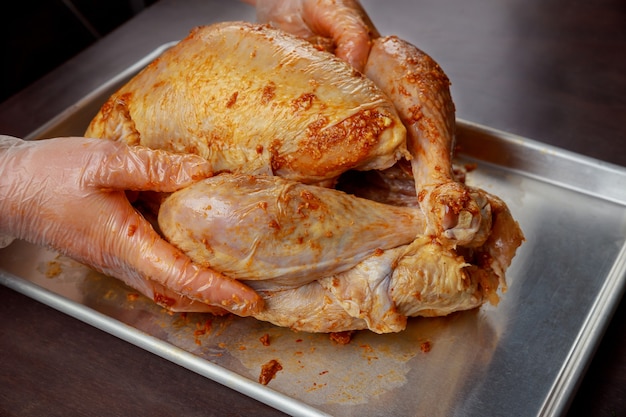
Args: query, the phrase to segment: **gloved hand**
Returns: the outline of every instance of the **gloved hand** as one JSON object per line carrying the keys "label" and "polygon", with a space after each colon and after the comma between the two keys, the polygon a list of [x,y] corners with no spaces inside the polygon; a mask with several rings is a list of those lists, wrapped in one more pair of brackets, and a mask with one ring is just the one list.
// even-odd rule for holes
{"label": "gloved hand", "polygon": [[124,190],[171,192],[211,175],[211,167],[204,159],[191,155],[177,155],[141,147],[130,147],[114,141],[80,138],[59,138],[35,141],[27,141],[0,135],[0,235],[8,235],[51,248],[101,272],[119,279],[161,304],[177,311],[184,311],[193,303],[193,310],[198,312],[198,305],[206,305],[205,311],[222,312],[221,308],[242,316],[247,316],[262,308],[264,302],[254,291],[241,283],[193,263],[188,257],[161,238],[147,221],[132,207]]}
{"label": "gloved hand", "polygon": [[313,39],[317,36],[332,39],[335,54],[346,61],[359,71],[363,70],[371,47],[370,43],[371,39],[379,36],[378,32],[358,0],[245,0],[251,4],[256,4],[257,20],[263,23],[267,23],[293,34],[308,39]]}

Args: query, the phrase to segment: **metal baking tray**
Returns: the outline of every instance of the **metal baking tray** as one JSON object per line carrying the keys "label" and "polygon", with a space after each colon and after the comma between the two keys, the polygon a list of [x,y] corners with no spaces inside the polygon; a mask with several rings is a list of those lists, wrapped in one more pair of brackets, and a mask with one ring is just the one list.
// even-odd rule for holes
{"label": "metal baking tray", "polygon": [[[18,240],[0,252],[0,283],[65,313],[291,415],[428,416],[554,416],[563,414],[624,291],[626,274],[626,169],[460,120],[458,124],[459,162],[476,164],[478,168],[468,173],[467,181],[506,200],[527,238],[508,271],[509,288],[497,306],[489,306],[440,318],[411,318],[406,332],[381,336],[367,331],[357,332],[348,345],[332,342],[328,335],[299,333],[251,319],[194,314],[170,314],[117,281],[53,252]],[[29,139],[81,134],[106,98],[170,45],[168,43],[87,96],[30,135]],[[276,358],[284,367],[268,385],[257,384],[262,365]],[[269,334],[270,345],[264,345],[260,339]]]}

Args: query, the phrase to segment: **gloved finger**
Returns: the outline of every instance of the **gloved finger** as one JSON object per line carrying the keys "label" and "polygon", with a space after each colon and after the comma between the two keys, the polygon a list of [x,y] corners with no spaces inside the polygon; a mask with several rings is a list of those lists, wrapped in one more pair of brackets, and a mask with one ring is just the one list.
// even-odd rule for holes
{"label": "gloved finger", "polygon": [[102,144],[104,155],[88,164],[83,178],[84,184],[99,188],[121,190],[171,192],[212,175],[211,163],[196,155],[188,154],[175,154],[160,150],[155,150],[140,146],[131,147],[121,143],[98,139]]}
{"label": "gloved finger", "polygon": [[259,0],[254,3],[256,3],[256,9],[257,21],[261,23],[266,23],[296,36],[307,39],[315,35],[310,29],[304,21],[302,15],[302,0]]}
{"label": "gloved finger", "polygon": [[142,283],[138,283],[141,288],[134,288],[136,289],[170,311],[177,312],[210,313],[214,315],[221,316],[230,312],[220,307],[203,303],[176,292],[171,289],[149,279],[144,279]]}
{"label": "gloved finger", "polygon": [[169,311],[178,312],[210,313],[214,315],[221,316],[229,314],[229,311],[217,306],[206,304],[183,295],[172,290],[155,281],[148,278],[133,281],[131,287],[138,292],[147,297],[157,304],[165,308]]}
{"label": "gloved finger", "polygon": [[359,71],[363,70],[368,57],[371,46],[371,39],[380,35],[367,14],[358,1],[354,0],[310,0],[303,3],[303,15],[305,23],[316,33],[333,39],[336,46],[335,53],[338,57],[346,61]]}

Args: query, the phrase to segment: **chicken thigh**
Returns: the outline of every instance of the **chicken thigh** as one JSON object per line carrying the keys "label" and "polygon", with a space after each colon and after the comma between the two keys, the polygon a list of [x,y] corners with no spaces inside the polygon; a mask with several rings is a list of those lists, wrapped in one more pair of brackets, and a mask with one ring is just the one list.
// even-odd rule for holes
{"label": "chicken thigh", "polygon": [[169,241],[196,260],[233,278],[257,281],[255,288],[293,288],[325,276],[333,275],[351,268],[360,261],[376,252],[409,243],[426,228],[423,214],[415,208],[394,206],[346,195],[333,189],[299,183],[277,177],[228,174],[221,174],[194,184],[171,195],[161,204],[158,218],[159,226]]}

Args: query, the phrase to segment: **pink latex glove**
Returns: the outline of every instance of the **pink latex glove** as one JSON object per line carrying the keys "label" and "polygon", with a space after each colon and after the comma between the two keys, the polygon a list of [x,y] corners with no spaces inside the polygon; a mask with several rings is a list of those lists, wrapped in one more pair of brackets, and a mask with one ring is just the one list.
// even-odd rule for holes
{"label": "pink latex glove", "polygon": [[105,274],[119,279],[161,304],[175,311],[185,311],[191,306],[197,312],[199,304],[204,311],[225,312],[221,308],[245,317],[263,307],[263,301],[254,291],[237,281],[192,263],[190,259],[159,236],[148,222],[132,206],[126,196],[125,190],[172,192],[211,174],[211,167],[204,159],[191,155],[177,155],[140,147],[129,147],[121,143],[98,139],[74,138],[59,138],[34,141],[27,141],[0,135],[0,235],[8,235],[56,250]]}
{"label": "pink latex glove", "polygon": [[243,0],[250,4],[256,5],[257,21],[267,23],[293,34],[311,40],[320,36],[332,40],[334,52],[338,57],[346,61],[359,71],[363,70],[368,57],[371,46],[371,39],[379,36],[378,32],[358,0]]}

